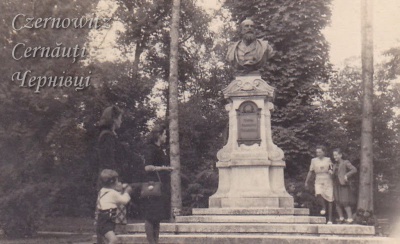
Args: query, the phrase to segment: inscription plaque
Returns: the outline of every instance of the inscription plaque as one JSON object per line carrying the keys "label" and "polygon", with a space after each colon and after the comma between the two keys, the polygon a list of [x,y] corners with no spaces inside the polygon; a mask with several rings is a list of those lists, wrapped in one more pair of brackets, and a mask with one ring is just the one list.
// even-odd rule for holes
{"label": "inscription plaque", "polygon": [[255,103],[250,101],[246,101],[241,104],[237,110],[238,128],[238,144],[252,145],[256,143],[261,144],[260,129],[260,113],[261,109],[257,107]]}

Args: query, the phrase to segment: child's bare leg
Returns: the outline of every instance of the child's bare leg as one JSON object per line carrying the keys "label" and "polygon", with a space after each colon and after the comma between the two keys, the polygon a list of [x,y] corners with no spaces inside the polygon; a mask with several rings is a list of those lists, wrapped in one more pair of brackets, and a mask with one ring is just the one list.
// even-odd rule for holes
{"label": "child's bare leg", "polygon": [[339,216],[339,218],[342,222],[344,218],[343,210],[342,207],[338,204],[336,204],[336,210]]}
{"label": "child's bare leg", "polygon": [[328,217],[328,221],[331,222],[332,222],[332,211],[333,205],[332,207],[333,203],[332,202],[328,202],[328,210],[329,212]]}
{"label": "child's bare leg", "polygon": [[115,231],[110,231],[105,234],[105,235],[106,240],[107,238],[108,244],[117,244],[118,239],[114,232]]}
{"label": "child's bare leg", "polygon": [[326,202],[324,198],[319,194],[318,193],[317,198],[319,203],[322,209],[322,210],[326,210]]}

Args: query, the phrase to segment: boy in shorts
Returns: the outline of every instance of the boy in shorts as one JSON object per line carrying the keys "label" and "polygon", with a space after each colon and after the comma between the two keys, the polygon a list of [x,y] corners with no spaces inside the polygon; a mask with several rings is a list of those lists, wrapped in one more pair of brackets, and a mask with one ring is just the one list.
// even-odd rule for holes
{"label": "boy in shorts", "polygon": [[105,238],[108,244],[113,244],[117,243],[117,238],[115,234],[115,221],[117,206],[118,204],[122,204],[126,205],[130,200],[130,193],[132,192],[132,188],[130,186],[121,184],[118,179],[118,174],[116,171],[109,169],[104,169],[100,174],[99,178],[101,186],[102,187],[99,192],[97,200],[97,205],[96,209],[97,215],[97,222],[96,226],[97,242],[99,244],[103,244],[103,238]]}

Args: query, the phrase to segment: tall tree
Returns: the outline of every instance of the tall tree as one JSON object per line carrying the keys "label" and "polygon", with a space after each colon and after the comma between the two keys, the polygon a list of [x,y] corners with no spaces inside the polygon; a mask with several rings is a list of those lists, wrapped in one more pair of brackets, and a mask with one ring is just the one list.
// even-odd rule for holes
{"label": "tall tree", "polygon": [[178,105],[178,63],[179,55],[178,51],[179,45],[179,32],[180,10],[180,0],[173,0],[170,36],[171,41],[170,48],[170,61],[169,84],[169,129],[170,151],[170,157],[171,165],[174,169],[171,174],[171,206],[172,216],[179,215],[182,208],[181,187],[181,177],[179,137]]}
{"label": "tall tree", "polygon": [[373,176],[373,75],[374,71],[373,62],[373,37],[372,12],[373,8],[371,0],[362,0],[361,5],[361,19],[362,41],[362,51],[361,55],[362,61],[362,79],[363,85],[362,118],[361,145],[360,181],[359,186],[358,204],[357,208],[360,210],[369,211],[373,211],[373,187],[374,183]]}

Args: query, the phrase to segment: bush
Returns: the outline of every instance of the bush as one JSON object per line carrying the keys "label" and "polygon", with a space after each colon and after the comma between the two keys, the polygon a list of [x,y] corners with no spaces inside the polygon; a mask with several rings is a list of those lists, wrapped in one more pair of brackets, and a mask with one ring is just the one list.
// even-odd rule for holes
{"label": "bush", "polygon": [[289,194],[293,196],[294,200],[294,207],[297,208],[306,208],[310,209],[310,214],[315,216],[319,215],[320,209],[317,199],[314,195],[314,184],[310,182],[310,190],[306,190],[304,186],[305,174],[302,174],[298,177],[293,179],[293,178],[285,178],[286,188]]}
{"label": "bush", "polygon": [[213,195],[216,191],[218,186],[218,173],[214,170],[204,170],[197,174],[193,176],[194,181],[188,181],[187,186],[183,187],[183,204],[185,211],[183,211],[183,214],[189,214],[192,208],[204,208],[208,207],[208,203],[209,197]]}
{"label": "bush", "polygon": [[50,184],[42,183],[35,185],[25,185],[19,189],[14,189],[6,194],[2,197],[0,197],[0,219],[1,227],[6,235],[9,237],[26,237],[34,235],[41,223],[50,209],[50,205],[53,199],[52,195],[54,192]]}

